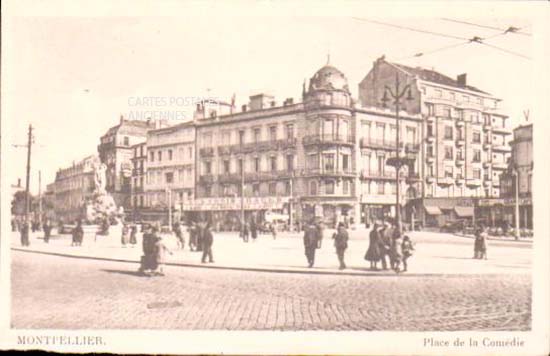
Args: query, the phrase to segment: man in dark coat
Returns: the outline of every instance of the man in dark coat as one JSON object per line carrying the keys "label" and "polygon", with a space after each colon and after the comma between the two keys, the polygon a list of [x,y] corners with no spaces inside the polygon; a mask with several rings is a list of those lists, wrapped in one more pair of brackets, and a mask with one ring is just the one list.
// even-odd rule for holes
{"label": "man in dark coat", "polygon": [[24,246],[29,246],[29,223],[26,221],[22,224],[20,232],[21,240],[21,245]]}
{"label": "man in dark coat", "polygon": [[201,262],[206,264],[206,258],[208,257],[210,263],[213,263],[212,249],[213,241],[213,235],[210,229],[209,225],[207,225],[202,228],[201,227],[202,233],[203,253]]}
{"label": "man in dark coat", "polygon": [[344,224],[345,223],[339,222],[337,232],[333,235],[334,243],[336,251],[340,265],[339,269],[342,270],[346,268],[344,260],[344,253],[348,246],[348,242],[349,236]]}
{"label": "man in dark coat", "polygon": [[252,240],[255,241],[258,236],[258,228],[255,221],[253,220],[251,220],[250,225],[250,232]]}
{"label": "man in dark coat", "polygon": [[51,232],[51,225],[49,221],[50,220],[46,220],[43,225],[44,235],[44,242],[47,243],[49,242],[49,240]]}
{"label": "man in dark coat", "polygon": [[303,241],[304,239],[305,254],[310,268],[313,267],[315,260],[315,252],[318,246],[319,241],[320,237],[318,232],[319,231],[312,220],[305,228],[304,236]]}
{"label": "man in dark coat", "polygon": [[382,268],[386,271],[388,268],[388,261],[390,257],[390,250],[392,243],[393,233],[393,229],[390,224],[386,222],[383,228],[379,231],[380,251],[380,256],[382,263]]}
{"label": "man in dark coat", "polygon": [[144,273],[148,271],[153,271],[157,269],[155,245],[157,241],[156,230],[157,229],[147,225],[143,234],[142,246],[143,250],[143,255],[141,259],[141,263],[140,267],[139,272]]}

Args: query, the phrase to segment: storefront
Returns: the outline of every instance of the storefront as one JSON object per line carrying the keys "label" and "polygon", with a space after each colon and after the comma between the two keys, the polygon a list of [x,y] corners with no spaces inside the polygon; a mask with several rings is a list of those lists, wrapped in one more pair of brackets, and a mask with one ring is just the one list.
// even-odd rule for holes
{"label": "storefront", "polygon": [[469,225],[474,224],[475,220],[475,202],[473,198],[421,198],[408,201],[405,207],[405,219],[407,223],[413,223],[425,227],[439,228],[446,224],[461,221]]}

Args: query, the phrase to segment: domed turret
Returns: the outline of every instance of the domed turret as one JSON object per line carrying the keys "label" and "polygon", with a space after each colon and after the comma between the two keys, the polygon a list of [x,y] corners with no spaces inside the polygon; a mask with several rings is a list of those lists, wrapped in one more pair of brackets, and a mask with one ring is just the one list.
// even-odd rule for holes
{"label": "domed turret", "polygon": [[327,64],[317,71],[314,75],[310,80],[309,87],[309,91],[322,90],[340,90],[344,91],[349,92],[348,82],[346,77],[340,70],[335,67],[331,65]]}

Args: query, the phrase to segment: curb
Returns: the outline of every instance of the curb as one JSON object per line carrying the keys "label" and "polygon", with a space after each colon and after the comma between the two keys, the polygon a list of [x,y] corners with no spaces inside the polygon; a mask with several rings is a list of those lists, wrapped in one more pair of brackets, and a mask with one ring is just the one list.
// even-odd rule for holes
{"label": "curb", "polygon": [[[382,271],[378,272],[353,272],[325,271],[312,269],[310,270],[297,270],[281,268],[279,269],[274,269],[254,267],[247,267],[227,266],[183,263],[171,262],[165,264],[166,266],[183,267],[240,271],[271,273],[301,274],[320,275],[348,276],[359,277],[434,277],[457,278],[461,278],[465,276],[482,276],[499,275],[499,273],[477,274],[454,274],[432,273],[402,273],[398,274],[390,271],[386,272]],[[140,264],[139,261],[134,260],[100,257],[75,255],[63,253],[32,250],[16,247],[9,248],[14,251],[70,258],[92,260]]]}
{"label": "curb", "polygon": [[[522,243],[526,244],[529,243],[531,244],[535,241],[531,240],[522,240],[506,239],[494,238],[488,237],[487,239],[490,241],[503,242]],[[470,239],[474,239],[476,237],[472,235],[454,234],[453,233],[454,236],[466,238]]]}

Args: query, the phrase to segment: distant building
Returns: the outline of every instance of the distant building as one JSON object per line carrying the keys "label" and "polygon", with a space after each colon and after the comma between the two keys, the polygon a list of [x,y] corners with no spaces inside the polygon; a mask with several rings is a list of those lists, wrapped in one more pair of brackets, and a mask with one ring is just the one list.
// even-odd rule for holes
{"label": "distant building", "polygon": [[133,155],[131,160],[132,164],[131,193],[131,212],[133,219],[141,219],[140,213],[146,206],[145,186],[147,153],[147,149],[146,142],[142,142],[132,146]]}
{"label": "distant building", "polygon": [[160,123],[157,121],[126,120],[121,116],[119,124],[109,129],[100,139],[100,143],[98,147],[99,158],[102,163],[106,164],[107,168],[106,175],[106,191],[112,195],[117,206],[122,206],[125,210],[131,208],[130,196],[132,167],[131,160],[133,156],[132,146],[145,141],[146,139],[148,130],[154,129],[159,127]]}
{"label": "distant building", "polygon": [[516,127],[513,132],[513,139],[510,143],[512,153],[507,170],[500,176],[501,190],[501,198],[505,199],[505,212],[506,220],[513,226],[515,223],[515,207],[516,185],[516,173],[519,178],[519,205],[520,227],[532,228],[533,224],[532,189],[533,161],[533,124]]}
{"label": "distant building", "polygon": [[94,168],[99,162],[98,156],[89,156],[69,167],[57,170],[55,181],[52,186],[48,185],[47,192],[53,191],[54,199],[54,209],[56,217],[66,222],[73,221],[83,216],[83,205],[86,199],[92,196],[95,188],[94,177]]}
{"label": "distant building", "polygon": [[147,219],[167,219],[169,203],[171,203],[174,217],[179,217],[183,206],[193,201],[195,196],[195,128],[193,121],[172,126],[148,131],[145,157],[141,156],[133,162],[143,161],[146,166],[146,173],[143,188],[143,194],[145,198],[144,207],[141,212]]}

